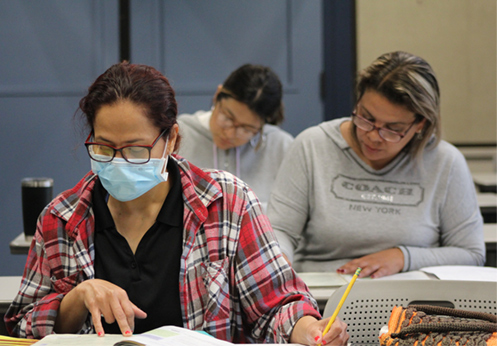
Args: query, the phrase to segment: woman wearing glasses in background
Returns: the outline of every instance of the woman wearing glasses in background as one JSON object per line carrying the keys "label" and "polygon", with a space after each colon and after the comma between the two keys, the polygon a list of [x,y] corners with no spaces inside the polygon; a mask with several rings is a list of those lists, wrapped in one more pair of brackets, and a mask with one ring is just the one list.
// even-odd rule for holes
{"label": "woman wearing glasses in background", "polygon": [[440,96],[438,83],[430,64],[418,57],[402,51],[382,55],[359,75],[357,86],[357,102],[351,116],[326,122],[305,131],[299,135],[285,156],[273,188],[268,208],[268,215],[284,253],[297,271],[335,271],[352,275],[358,266],[362,268],[361,276],[378,277],[435,265],[483,265],[485,261],[482,220],[471,175],[463,156],[455,147],[440,139]]}
{"label": "woman wearing glasses in background", "polygon": [[89,135],[86,144],[93,169],[73,189],[63,192],[50,203],[40,216],[19,292],[5,316],[6,326],[12,335],[38,339],[52,333],[114,333],[126,335],[143,332],[165,325],[174,325],[194,330],[202,330],[220,339],[236,342],[292,342],[315,345],[319,342],[345,344],[348,338],[344,322],[336,321],[328,334],[321,336],[328,320],[320,320],[316,304],[303,283],[283,258],[271,227],[255,194],[243,181],[224,171],[206,172],[172,153],[178,149],[180,140],[176,121],[177,107],[173,90],[165,77],[151,67],[121,63],[111,67],[97,79],[80,102],[81,114],[88,126]]}
{"label": "woman wearing glasses in background", "polygon": [[268,67],[257,65],[246,64],[233,71],[223,84],[218,87],[214,96],[214,107],[209,111],[198,111],[192,115],[184,114],[179,116],[178,121],[182,138],[182,145],[178,154],[189,159],[194,164],[203,168],[212,168],[228,171],[245,181],[254,191],[265,208],[269,198],[269,194],[284,154],[293,140],[292,136],[277,126],[283,121],[282,87],[278,76]]}

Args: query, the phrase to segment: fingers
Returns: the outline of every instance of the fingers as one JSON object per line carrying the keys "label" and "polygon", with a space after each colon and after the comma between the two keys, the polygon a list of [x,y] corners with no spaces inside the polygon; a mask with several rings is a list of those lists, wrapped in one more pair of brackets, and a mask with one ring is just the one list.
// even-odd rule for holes
{"label": "fingers", "polygon": [[368,277],[377,278],[397,273],[401,271],[404,265],[404,259],[402,251],[398,248],[392,248],[361,257],[350,261],[337,269],[337,272],[341,274],[353,274],[358,267],[363,268],[358,278]]}
{"label": "fingers", "polygon": [[[349,338],[349,334],[347,332],[347,324],[346,324],[338,318],[337,318],[332,325],[332,326],[327,334],[322,336],[322,340],[321,341],[322,345],[346,345]],[[329,319],[325,320],[328,321]]]}
{"label": "fingers", "polygon": [[125,302],[116,297],[110,300],[111,301],[109,306],[103,308],[99,314],[99,309],[94,309],[95,313],[92,313],[92,318],[96,334],[103,337],[104,331],[101,321],[102,317],[105,319],[106,323],[110,324],[116,322],[117,322],[123,335],[127,336],[132,335],[134,328],[134,317],[142,319],[147,318],[147,314],[129,301]]}
{"label": "fingers", "polygon": [[318,321],[314,317],[308,316],[304,316],[298,320],[292,332],[290,339],[290,343],[295,343],[315,346],[318,345],[346,345],[349,336],[346,331],[347,325],[338,318],[335,320],[330,329],[325,335],[322,335],[327,325],[330,318]]}
{"label": "fingers", "polygon": [[380,263],[372,263],[365,257],[362,258],[356,259],[349,262],[337,269],[337,272],[341,274],[350,274],[350,275],[354,274],[358,267],[360,267],[361,271],[358,277],[361,278],[367,277],[377,271],[380,267]]}
{"label": "fingers", "polygon": [[145,319],[147,316],[146,312],[145,312],[137,307],[137,306],[131,303],[134,315],[135,315],[135,318],[141,319]]}
{"label": "fingers", "polygon": [[351,261],[345,265],[337,269],[337,272],[341,274],[350,274],[350,275],[354,274],[358,267],[360,267],[361,271],[357,278],[362,278],[371,276],[372,277],[380,277],[376,275],[381,273],[382,267],[378,264],[370,264],[367,262],[362,261],[356,264]]}
{"label": "fingers", "polygon": [[381,269],[381,265],[376,263],[374,264],[363,265],[365,266],[360,268],[362,268],[361,272],[358,277],[361,278],[368,277],[373,275],[378,272],[377,271]]}
{"label": "fingers", "polygon": [[95,331],[96,332],[98,336],[103,336],[105,332],[104,333],[104,329],[102,325],[101,318],[100,310],[97,308],[95,309],[90,309],[89,311],[92,317],[92,320]]}
{"label": "fingers", "polygon": [[[118,324],[123,335],[127,336],[131,335],[134,329],[134,315],[133,310],[129,304],[131,304],[128,300],[122,301],[119,296],[119,294],[111,296],[110,306],[112,310],[112,317]],[[107,323],[107,316],[106,321]]]}
{"label": "fingers", "polygon": [[378,278],[386,276],[393,274],[393,273],[388,270],[384,267],[379,267],[374,271],[373,271],[368,275],[372,278]]}
{"label": "fingers", "polygon": [[96,333],[100,336],[104,336],[104,329],[102,325],[102,318],[103,316],[107,324],[117,322],[122,334],[126,336],[131,335],[134,330],[134,321],[135,317],[143,319],[147,317],[147,314],[129,301],[126,291],[111,283],[103,280],[94,279],[86,281],[79,286],[84,285],[84,299],[85,305],[92,316],[92,320]]}

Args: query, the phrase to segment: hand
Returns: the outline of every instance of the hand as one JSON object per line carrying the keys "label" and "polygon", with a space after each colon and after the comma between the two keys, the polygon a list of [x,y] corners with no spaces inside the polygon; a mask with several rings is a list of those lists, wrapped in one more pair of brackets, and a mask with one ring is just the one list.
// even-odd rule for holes
{"label": "hand", "polygon": [[359,278],[370,276],[373,278],[377,278],[398,273],[404,268],[404,257],[402,251],[398,248],[391,248],[355,259],[349,262],[337,269],[337,272],[341,274],[354,274],[354,273],[358,267],[362,268]]}
{"label": "hand", "polygon": [[146,318],[147,314],[131,302],[128,297],[126,291],[119,287],[105,280],[94,279],[92,280],[87,280],[78,285],[73,291],[77,291],[87,310],[91,313],[94,326],[96,333],[100,336],[104,336],[104,331],[101,320],[102,315],[107,323],[112,323],[117,322],[123,335],[127,336],[131,335],[134,330],[134,318]]}
{"label": "hand", "polygon": [[309,316],[305,316],[298,320],[291,335],[290,342],[293,343],[297,343],[314,346],[319,344],[326,345],[346,345],[350,335],[347,332],[347,325],[337,317],[326,335],[322,335],[322,334],[326,327],[330,318],[318,321],[313,317]]}

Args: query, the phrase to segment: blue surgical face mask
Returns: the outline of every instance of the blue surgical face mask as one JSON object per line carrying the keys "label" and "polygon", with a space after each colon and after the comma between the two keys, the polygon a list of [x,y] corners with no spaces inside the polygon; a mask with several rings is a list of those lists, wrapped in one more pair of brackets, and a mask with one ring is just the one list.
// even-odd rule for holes
{"label": "blue surgical face mask", "polygon": [[115,158],[110,162],[99,162],[91,159],[91,167],[93,172],[97,174],[103,186],[111,196],[120,201],[125,202],[136,199],[147,192],[160,183],[167,181],[168,175],[166,171],[168,156],[164,157],[166,150],[168,140],[163,153],[163,157],[159,159],[150,158],[150,161],[144,164],[133,164],[128,162],[122,158]]}

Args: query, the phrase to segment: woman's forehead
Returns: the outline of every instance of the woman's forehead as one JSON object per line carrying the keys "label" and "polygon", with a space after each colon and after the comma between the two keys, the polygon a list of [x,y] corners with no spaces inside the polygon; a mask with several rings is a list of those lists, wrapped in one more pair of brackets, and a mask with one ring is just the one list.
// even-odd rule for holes
{"label": "woman's forehead", "polygon": [[405,106],[394,103],[381,94],[375,91],[367,90],[358,102],[358,111],[364,115],[370,116],[381,122],[393,123],[400,122],[412,122],[415,118],[415,114]]}

